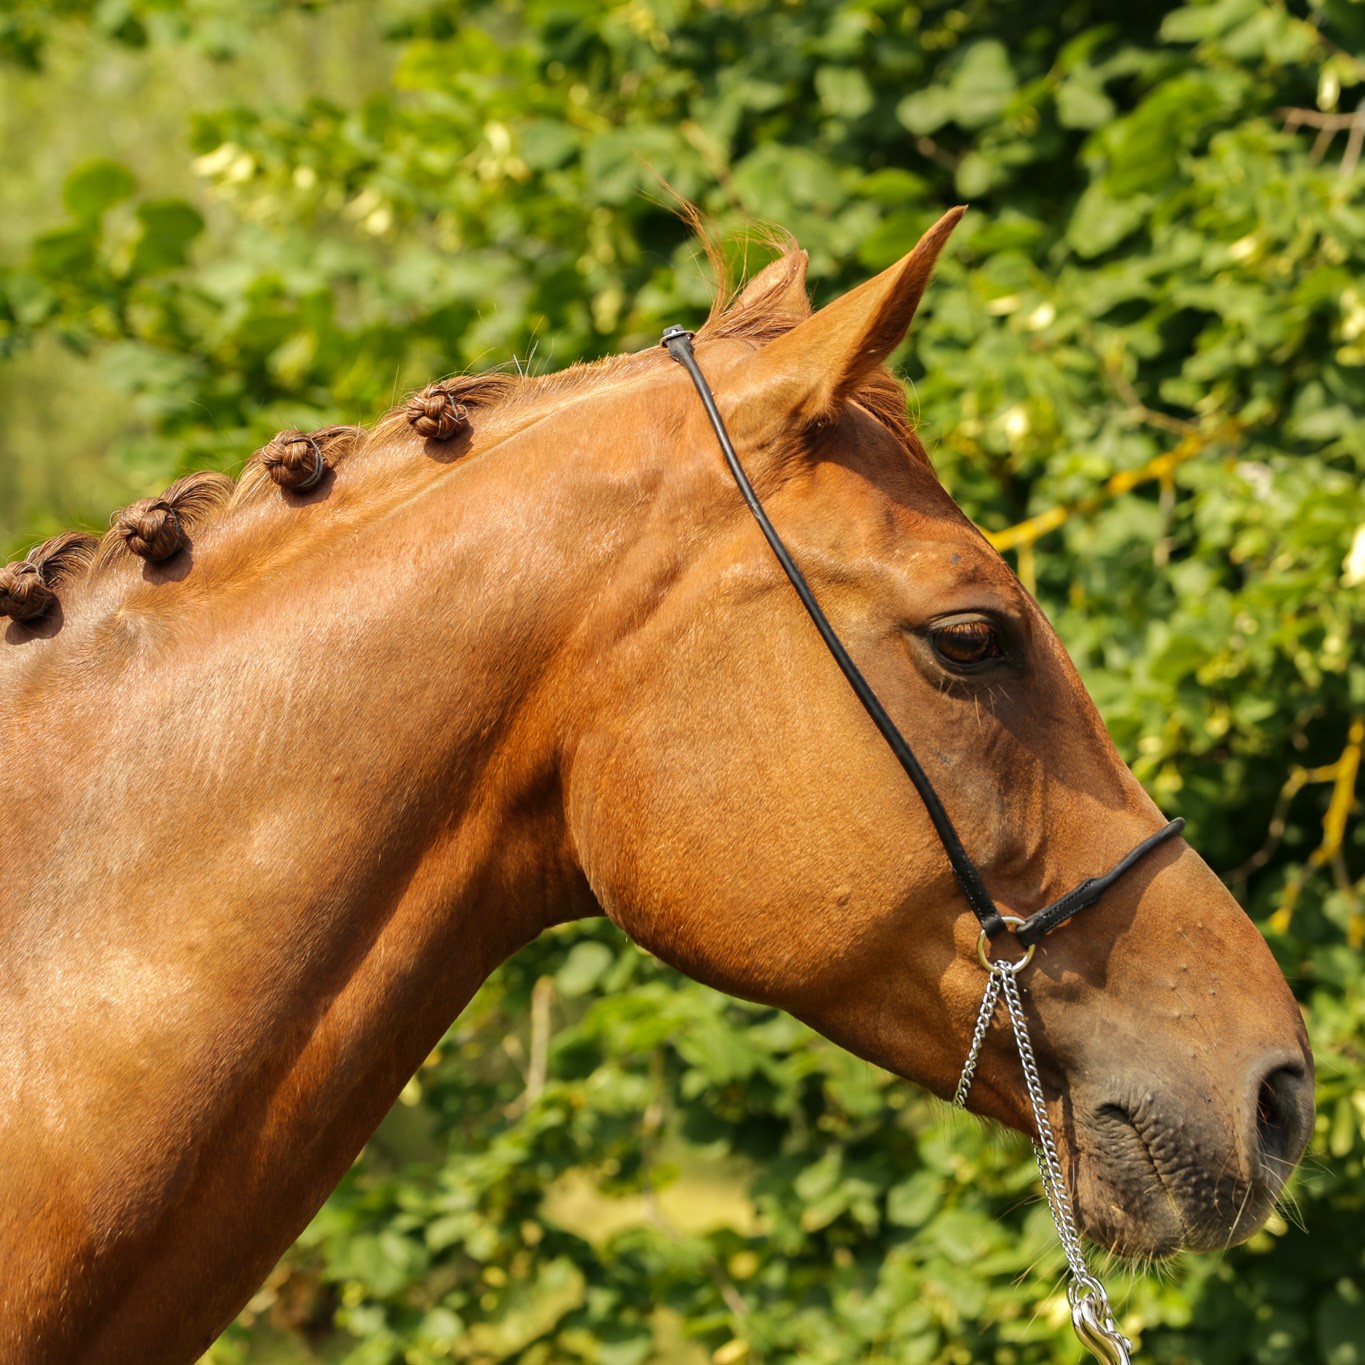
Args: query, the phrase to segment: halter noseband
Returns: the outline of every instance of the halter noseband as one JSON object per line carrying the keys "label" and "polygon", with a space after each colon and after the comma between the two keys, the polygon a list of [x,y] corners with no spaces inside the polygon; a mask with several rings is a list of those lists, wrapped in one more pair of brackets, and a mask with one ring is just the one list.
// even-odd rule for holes
{"label": "halter noseband", "polygon": [[[768,543],[839,668],[909,778],[924,805],[964,895],[981,925],[983,942],[1011,928],[996,905],[980,873],[967,852],[924,769],[838,637],[768,517],[742,467],[709,386],[695,358],[691,332],[677,325],[665,329],[661,343],[671,357],[685,368],[697,390],[733,478]],[[1184,828],[1183,819],[1173,820],[1144,840],[1108,872],[1082,881],[1077,887],[1017,924],[1016,938],[1030,952],[1042,937],[1100,898],[1107,889],[1145,857]]]}

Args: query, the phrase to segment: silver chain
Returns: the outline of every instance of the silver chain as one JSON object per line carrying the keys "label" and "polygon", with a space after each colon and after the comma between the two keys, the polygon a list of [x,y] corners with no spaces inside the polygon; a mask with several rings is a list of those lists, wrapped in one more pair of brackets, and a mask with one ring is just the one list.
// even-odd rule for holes
{"label": "silver chain", "polygon": [[1087,1270],[1039,1077],[1017,979],[1018,973],[1031,960],[1032,952],[1016,962],[987,960],[982,942],[977,953],[990,974],[964,1067],[953,1101],[955,1107],[964,1108],[984,1043],[1003,993],[1022,1067],[1037,1135],[1033,1145],[1043,1188],[1070,1272],[1067,1296],[1076,1335],[1092,1354],[1105,1365],[1131,1365],[1132,1343],[1119,1332],[1103,1285]]}

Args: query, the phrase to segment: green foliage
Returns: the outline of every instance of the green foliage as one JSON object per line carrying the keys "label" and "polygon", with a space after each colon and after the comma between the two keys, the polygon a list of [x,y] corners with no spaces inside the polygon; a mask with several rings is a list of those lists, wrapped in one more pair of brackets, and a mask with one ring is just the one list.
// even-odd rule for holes
{"label": "green foliage", "polygon": [[[204,463],[232,468],[277,428],[373,417],[402,386],[515,358],[538,369],[654,341],[663,322],[699,318],[711,289],[659,180],[702,205],[737,260],[746,223],[781,222],[810,250],[815,288],[826,298],[898,258],[945,205],[973,199],[905,358],[924,432],[947,484],[981,526],[997,532],[1052,508],[1077,508],[1019,557],[1137,773],[1261,920],[1307,1011],[1320,1064],[1319,1129],[1291,1225],[1279,1219],[1243,1249],[1130,1281],[1122,1311],[1148,1360],[1351,1363],[1365,1340],[1361,1222],[1365,1191],[1365,1007],[1359,995],[1365,824],[1350,815],[1346,767],[1352,719],[1365,716],[1365,172],[1284,128],[1283,107],[1353,108],[1365,84],[1365,6],[1343,0],[1130,5],[781,0],[536,0],[322,7],[307,24],[343,27],[390,55],[392,82],[317,95],[247,78],[290,7],[70,3],[12,8],[0,23],[0,55],[32,66],[76,33],[96,63],[193,49],[242,71],[241,97],[192,115],[193,192],[156,180],[139,160],[73,158],[60,205],[0,270],[0,379],[57,340],[127,406],[126,430],[108,432],[109,463],[137,494]],[[778,1016],[681,982],[599,923],[552,933],[500,972],[456,1025],[330,1202],[215,1354],[220,1361],[579,1361],[1048,1362],[1080,1359],[1055,1294],[1060,1265],[1023,1144],[990,1136]],[[48,494],[26,495],[27,455],[0,466],[0,535],[17,549],[53,525]],[[1097,493],[1178,447],[1182,459],[1163,477],[1111,498]]]}

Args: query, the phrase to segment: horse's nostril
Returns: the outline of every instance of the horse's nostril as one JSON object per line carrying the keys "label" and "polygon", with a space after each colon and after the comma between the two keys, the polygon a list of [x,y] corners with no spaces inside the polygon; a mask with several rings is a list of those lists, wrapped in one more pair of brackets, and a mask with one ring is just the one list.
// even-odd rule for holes
{"label": "horse's nostril", "polygon": [[1262,1082],[1258,1093],[1256,1111],[1258,1145],[1262,1153],[1278,1155],[1284,1144],[1284,1117],[1278,1093],[1273,1080],[1268,1078]]}
{"label": "horse's nostril", "polygon": [[1312,1114],[1311,1085],[1301,1064],[1277,1066],[1267,1073],[1260,1082],[1256,1097],[1255,1114],[1257,1149],[1270,1174],[1283,1178],[1302,1153],[1311,1126]]}

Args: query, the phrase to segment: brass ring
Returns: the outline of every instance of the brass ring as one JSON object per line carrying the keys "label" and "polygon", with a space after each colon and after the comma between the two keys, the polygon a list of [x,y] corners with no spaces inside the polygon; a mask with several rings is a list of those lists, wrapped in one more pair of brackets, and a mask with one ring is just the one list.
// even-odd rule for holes
{"label": "brass ring", "polygon": [[[984,929],[978,936],[977,955],[982,969],[990,973],[1002,970],[1016,975],[1032,961],[1037,945],[1033,943],[1027,947],[1024,957],[1012,963],[992,961],[986,953],[990,938]],[[1021,918],[1006,915],[1001,917],[1004,923],[1009,929],[1016,929],[1026,922]]]}

